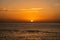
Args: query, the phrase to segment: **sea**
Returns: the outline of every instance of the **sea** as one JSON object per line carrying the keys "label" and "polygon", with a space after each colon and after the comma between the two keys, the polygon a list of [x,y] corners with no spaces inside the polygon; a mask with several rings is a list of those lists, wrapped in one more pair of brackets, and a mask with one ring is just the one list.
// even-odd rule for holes
{"label": "sea", "polygon": [[0,40],[60,40],[60,23],[0,23]]}

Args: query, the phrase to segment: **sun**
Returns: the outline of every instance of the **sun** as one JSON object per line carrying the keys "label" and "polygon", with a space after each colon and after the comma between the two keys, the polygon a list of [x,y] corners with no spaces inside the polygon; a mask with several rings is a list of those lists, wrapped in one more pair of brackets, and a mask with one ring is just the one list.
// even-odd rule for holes
{"label": "sun", "polygon": [[32,22],[34,22],[34,20],[29,20]]}

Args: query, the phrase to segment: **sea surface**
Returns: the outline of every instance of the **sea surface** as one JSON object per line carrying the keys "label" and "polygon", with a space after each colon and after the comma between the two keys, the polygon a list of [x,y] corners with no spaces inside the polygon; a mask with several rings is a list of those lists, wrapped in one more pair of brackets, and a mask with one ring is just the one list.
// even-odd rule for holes
{"label": "sea surface", "polygon": [[0,40],[60,40],[60,23],[0,23]]}

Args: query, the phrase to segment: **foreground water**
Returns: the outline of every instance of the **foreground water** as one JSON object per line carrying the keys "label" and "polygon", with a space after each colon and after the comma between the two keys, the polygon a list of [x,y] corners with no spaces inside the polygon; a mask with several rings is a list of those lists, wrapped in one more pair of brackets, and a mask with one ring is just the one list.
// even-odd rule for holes
{"label": "foreground water", "polygon": [[60,23],[0,23],[0,40],[60,40]]}

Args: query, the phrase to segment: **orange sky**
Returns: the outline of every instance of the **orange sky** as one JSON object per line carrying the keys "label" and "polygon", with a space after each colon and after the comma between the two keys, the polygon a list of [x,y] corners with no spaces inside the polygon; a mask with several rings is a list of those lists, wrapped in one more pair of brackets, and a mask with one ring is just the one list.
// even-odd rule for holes
{"label": "orange sky", "polygon": [[[0,14],[1,17],[0,18],[4,20],[9,20],[9,21],[11,20],[22,21],[20,20],[25,21],[29,21],[30,23],[30,20],[39,21],[51,21],[56,19],[54,14],[52,13],[55,13],[50,10],[46,10],[42,8],[29,8],[27,9],[23,9],[17,10],[13,10],[2,12],[1,16]],[[3,14],[3,15],[2,16],[2,14]],[[59,19],[59,18],[58,17],[58,19]]]}
{"label": "orange sky", "polygon": [[0,21],[3,20],[10,20],[8,21],[12,20],[21,21],[21,20],[26,21],[34,20],[35,21],[56,21],[54,20],[59,21],[60,20],[59,16],[60,18],[60,10],[59,12],[60,8],[60,1],[58,0],[14,0],[16,1],[8,0],[2,0],[0,1],[1,7],[0,5],[0,10],[9,10],[7,11],[0,11]]}

